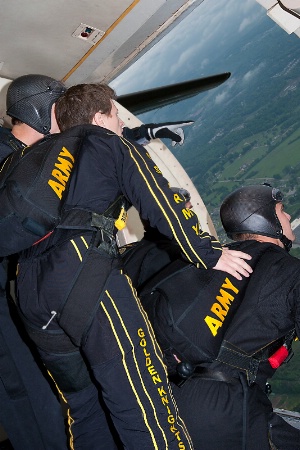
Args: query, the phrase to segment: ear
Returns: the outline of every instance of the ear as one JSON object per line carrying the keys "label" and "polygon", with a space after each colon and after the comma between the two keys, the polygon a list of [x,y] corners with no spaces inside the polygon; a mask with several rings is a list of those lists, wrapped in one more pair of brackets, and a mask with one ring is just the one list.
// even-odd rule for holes
{"label": "ear", "polygon": [[93,125],[102,126],[103,128],[103,119],[102,114],[101,112],[97,112],[94,116],[92,122]]}

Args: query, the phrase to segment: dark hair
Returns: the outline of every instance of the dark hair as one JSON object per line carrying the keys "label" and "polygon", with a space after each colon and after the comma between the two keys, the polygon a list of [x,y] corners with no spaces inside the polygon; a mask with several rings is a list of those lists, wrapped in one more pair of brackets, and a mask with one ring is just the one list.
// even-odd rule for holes
{"label": "dark hair", "polygon": [[84,124],[91,124],[94,116],[98,112],[109,115],[112,109],[111,100],[116,98],[114,90],[107,85],[103,84],[81,84],[70,87],[57,101],[55,107],[55,113],[58,125],[61,131],[63,131],[77,125]]}
{"label": "dark hair", "polygon": [[257,234],[245,233],[242,234],[234,233],[231,235],[231,239],[234,241],[254,240],[256,239],[258,235]]}
{"label": "dark hair", "polygon": [[20,120],[13,117],[11,119],[11,124],[14,125],[18,125],[23,123],[25,123]]}

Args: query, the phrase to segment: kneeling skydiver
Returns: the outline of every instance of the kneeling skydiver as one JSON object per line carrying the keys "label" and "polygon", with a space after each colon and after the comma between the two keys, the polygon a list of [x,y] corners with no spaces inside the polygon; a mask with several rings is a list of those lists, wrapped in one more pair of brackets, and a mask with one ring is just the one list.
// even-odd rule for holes
{"label": "kneeling skydiver", "polygon": [[[267,185],[242,187],[236,190],[223,201],[221,208],[222,224],[228,236],[235,241],[228,247],[246,252],[252,256],[250,263],[253,269],[252,277],[239,280],[213,270],[199,270],[179,259],[167,265],[148,282],[140,276],[139,281],[143,287],[139,293],[143,305],[153,326],[158,341],[163,351],[174,395],[181,413],[190,433],[196,450],[261,449],[269,450],[271,444],[281,450],[295,450],[299,448],[300,431],[287,423],[275,413],[265,391],[266,381],[273,376],[277,367],[282,363],[283,347],[287,358],[291,353],[291,344],[295,335],[299,336],[300,330],[299,310],[300,306],[300,260],[287,254],[295,238],[290,222],[290,216],[284,211],[281,192]],[[125,251],[125,266],[130,274],[135,261],[132,257],[127,265]],[[153,261],[155,249],[151,247]],[[146,251],[143,258],[149,257]]]}

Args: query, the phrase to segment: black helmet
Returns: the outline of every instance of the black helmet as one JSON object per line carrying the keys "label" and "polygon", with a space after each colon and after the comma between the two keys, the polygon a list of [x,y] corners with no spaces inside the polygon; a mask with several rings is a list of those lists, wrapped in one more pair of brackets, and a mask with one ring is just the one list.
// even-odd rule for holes
{"label": "black helmet", "polygon": [[220,214],[223,227],[228,237],[232,239],[234,234],[258,234],[267,236],[281,240],[288,251],[291,248],[292,242],[284,236],[281,224],[277,216],[275,207],[277,203],[282,202],[283,196],[279,190],[267,184],[248,186],[237,189],[224,199],[220,209]]}
{"label": "black helmet", "polygon": [[57,100],[66,90],[66,88],[63,83],[45,75],[24,75],[14,80],[10,85],[7,92],[6,102],[7,110],[6,112],[8,116],[15,118],[25,123],[40,133],[45,134],[49,133],[51,126],[51,110],[52,106]]}

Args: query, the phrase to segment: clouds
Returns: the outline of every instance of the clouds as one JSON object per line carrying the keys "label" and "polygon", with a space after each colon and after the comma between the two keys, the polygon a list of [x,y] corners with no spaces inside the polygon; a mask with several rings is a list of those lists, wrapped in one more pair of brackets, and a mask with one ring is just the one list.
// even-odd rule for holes
{"label": "clouds", "polygon": [[[195,43],[191,45],[185,50],[184,50],[178,54],[178,58],[176,62],[171,65],[169,71],[170,75],[172,76],[178,72],[185,68],[185,72],[187,69],[187,65],[191,68],[194,64],[194,58],[197,53],[197,55],[201,54],[201,49],[204,45],[201,43]],[[199,57],[198,60],[202,68],[208,63],[208,57],[203,59],[207,62],[203,65],[203,61],[199,60]]]}
{"label": "clouds", "polygon": [[238,85],[240,89],[242,88],[241,81],[244,85],[243,88],[246,88],[245,84],[251,83],[261,72],[266,66],[266,62],[262,62],[252,69],[248,70],[244,75],[239,75],[235,77],[231,77],[219,90],[218,92],[212,92],[213,95],[215,95],[214,102],[215,105],[219,105],[229,100],[232,101],[235,96],[240,94],[241,91],[234,88]]}
{"label": "clouds", "polygon": [[222,55],[222,47],[229,38],[233,39],[239,34],[250,28],[260,14],[264,14],[263,9],[253,0],[205,0],[184,19],[159,42],[126,71],[110,84],[116,89],[118,94],[137,91],[194,78],[201,76],[207,76],[225,69],[224,59]]}
{"label": "clouds", "polygon": [[216,96],[215,97],[214,103],[218,105],[226,101],[230,98],[232,98],[232,89],[236,84],[237,80],[235,77],[231,77],[226,83],[224,87],[221,92],[216,93],[218,94],[212,94]]}
{"label": "clouds", "polygon": [[212,94],[215,95],[214,104],[218,105],[234,98],[239,92],[234,89],[237,85],[241,87],[241,82],[244,84],[248,84],[252,82],[266,66],[266,62],[261,62],[255,67],[249,70],[243,75],[239,75],[235,77],[231,77],[222,87],[222,90]]}
{"label": "clouds", "polygon": [[253,78],[257,76],[261,70],[265,67],[265,63],[263,62],[261,62],[258,66],[253,69],[248,71],[243,77],[243,82],[250,82]]}
{"label": "clouds", "polygon": [[262,11],[260,10],[258,10],[253,13],[249,15],[242,20],[238,30],[239,33],[243,32],[245,29],[250,27],[261,17],[262,13]]}
{"label": "clouds", "polygon": [[225,90],[221,93],[217,95],[216,96],[215,100],[215,104],[219,104],[224,102],[228,97],[229,99],[229,90],[227,90],[229,89]]}
{"label": "clouds", "polygon": [[244,19],[243,19],[239,27],[239,32],[243,31],[243,30],[251,25],[253,21],[254,20],[248,17]]}

